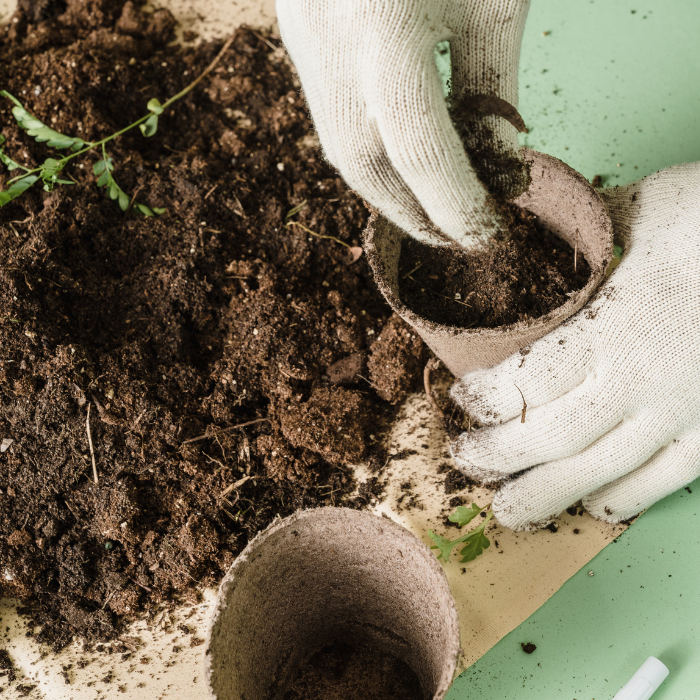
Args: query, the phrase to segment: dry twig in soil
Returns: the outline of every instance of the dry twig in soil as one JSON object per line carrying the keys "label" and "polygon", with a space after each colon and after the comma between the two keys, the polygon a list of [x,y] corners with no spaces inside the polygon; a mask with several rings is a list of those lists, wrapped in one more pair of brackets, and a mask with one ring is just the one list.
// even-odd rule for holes
{"label": "dry twig in soil", "polygon": [[219,429],[212,434],[203,434],[187,440],[181,444],[184,445],[210,438],[214,437],[219,434],[232,430],[238,429],[269,420],[269,418],[267,417],[262,418],[231,426]]}
{"label": "dry twig in soil", "polygon": [[88,403],[87,413],[86,428],[89,445],[90,452],[93,471],[93,479],[95,484],[98,484],[98,475],[96,467],[96,463],[94,451],[93,443],[91,435],[90,422],[90,413],[91,403]]}

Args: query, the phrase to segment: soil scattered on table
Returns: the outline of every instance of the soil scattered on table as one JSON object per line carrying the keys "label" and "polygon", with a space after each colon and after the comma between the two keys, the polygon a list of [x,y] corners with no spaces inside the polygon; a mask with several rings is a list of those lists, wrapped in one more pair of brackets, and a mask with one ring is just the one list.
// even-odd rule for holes
{"label": "soil scattered on table", "polygon": [[509,204],[509,235],[498,236],[483,252],[469,252],[447,247],[433,247],[407,237],[402,244],[399,266],[400,299],[410,308],[422,316],[437,323],[466,328],[474,327],[493,328],[521,321],[531,321],[561,306],[572,293],[584,287],[590,276],[590,267],[579,250],[574,264],[574,249],[557,236],[544,229],[531,212]]}
{"label": "soil scattered on table", "polygon": [[530,642],[526,643],[521,643],[521,647],[526,654],[532,654],[537,648],[535,644]]}
{"label": "soil scattered on table", "polygon": [[0,649],[0,677],[5,677],[10,684],[16,680],[17,676],[17,671],[8,652],[4,649]]}
{"label": "soil scattered on table", "polygon": [[[321,158],[296,78],[281,48],[273,49],[256,33],[242,27],[220,65],[194,92],[160,117],[158,133],[148,140],[132,133],[108,145],[120,187],[148,205],[167,207],[167,215],[149,220],[134,212],[125,214],[95,186],[91,155],[64,171],[76,183],[45,194],[37,185],[0,212],[0,595],[24,598],[26,611],[41,628],[37,638],[59,648],[76,636],[91,643],[114,639],[134,616],[169,601],[192,601],[200,588],[217,583],[250,538],[276,518],[309,506],[343,504],[359,507],[382,496],[379,476],[352,497],[356,485],[346,464],[372,458],[382,427],[395,415],[393,405],[420,383],[425,346],[392,314],[378,292],[364,257],[352,263],[346,247],[317,233],[357,247],[368,216],[365,207]],[[144,115],[149,98],[164,100],[181,90],[213,60],[223,41],[187,48],[169,47],[175,23],[167,9],[148,14],[131,1],[46,2],[19,11],[0,35],[3,87],[18,97],[37,117],[58,131],[97,141]],[[53,152],[18,129],[7,101],[1,100],[0,120],[6,151],[25,164],[38,164]],[[87,410],[99,482],[93,484]],[[10,178],[0,167],[0,188]]]}
{"label": "soil scattered on table", "polygon": [[420,683],[415,673],[406,663],[391,655],[373,648],[367,644],[352,645],[343,643],[338,643],[323,648],[311,656],[307,663],[298,669],[283,700],[422,700],[423,696]]}

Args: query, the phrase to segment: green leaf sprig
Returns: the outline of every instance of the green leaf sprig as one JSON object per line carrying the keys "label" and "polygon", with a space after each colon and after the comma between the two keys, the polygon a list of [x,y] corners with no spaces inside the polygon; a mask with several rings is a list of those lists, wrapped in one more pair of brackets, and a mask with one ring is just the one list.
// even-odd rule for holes
{"label": "green leaf sprig", "polygon": [[106,144],[137,127],[145,138],[151,137],[157,132],[159,116],[174,103],[184,97],[207,75],[214,69],[233,42],[232,36],[207,68],[189,85],[162,104],[154,97],[147,102],[148,113],[130,125],[101,140],[94,142],[62,134],[46,125],[28,111],[18,99],[5,90],[0,90],[0,95],[13,103],[12,114],[20,128],[40,143],[44,143],[49,147],[69,152],[61,158],[48,157],[40,166],[33,168],[25,167],[3,152],[2,147],[6,140],[0,133],[0,162],[10,171],[19,170],[24,171],[7,182],[8,187],[0,192],[0,208],[18,197],[38,181],[43,182],[44,190],[51,191],[58,185],[71,185],[76,183],[71,180],[61,179],[60,175],[71,160],[96,149],[101,149],[101,158],[93,166],[93,172],[97,179],[97,186],[105,188],[109,197],[117,202],[122,211],[127,211],[131,206],[145,216],[165,214],[166,208],[149,207],[130,198],[117,184],[112,174],[114,167],[113,159],[106,153]]}
{"label": "green leaf sprig", "polygon": [[464,545],[460,552],[462,563],[472,561],[482,554],[490,545],[490,541],[485,534],[485,527],[494,515],[489,505],[481,507],[474,503],[470,507],[460,506],[447,518],[452,522],[456,523],[459,528],[464,527],[483,511],[487,509],[486,516],[479,526],[454,540],[449,539],[437,534],[430,530],[429,535],[435,544],[430,548],[439,550],[438,557],[447,562],[455,546],[460,544]]}

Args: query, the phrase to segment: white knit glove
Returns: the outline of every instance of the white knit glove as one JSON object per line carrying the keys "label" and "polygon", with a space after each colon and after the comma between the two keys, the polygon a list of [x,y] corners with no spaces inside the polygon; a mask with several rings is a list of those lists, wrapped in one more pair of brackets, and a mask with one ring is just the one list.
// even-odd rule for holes
{"label": "white knit glove", "polygon": [[[282,38],[298,72],[325,155],[353,189],[396,224],[421,241],[444,244],[451,239],[469,248],[493,234],[499,223],[483,184],[478,180],[448,112],[435,62],[434,51],[438,41],[451,41],[453,98],[481,94],[498,97],[517,107],[517,75],[521,40],[529,0],[277,0],[277,13]],[[517,131],[505,118],[494,116],[477,118],[476,127],[489,126],[494,135],[481,147],[514,157],[517,152]]]}
{"label": "white knit glove", "polygon": [[[468,374],[452,388],[454,399],[485,427],[460,436],[453,445],[453,455],[460,470],[482,482],[507,480],[493,499],[494,514],[503,525],[518,530],[541,528],[578,499],[593,516],[614,523],[630,518],[700,476],[700,162],[668,168],[631,185],[602,192],[617,235],[626,241],[622,262],[594,300],[560,328],[533,344],[527,353],[516,354],[493,369]],[[520,421],[524,398],[527,405],[524,423]]]}

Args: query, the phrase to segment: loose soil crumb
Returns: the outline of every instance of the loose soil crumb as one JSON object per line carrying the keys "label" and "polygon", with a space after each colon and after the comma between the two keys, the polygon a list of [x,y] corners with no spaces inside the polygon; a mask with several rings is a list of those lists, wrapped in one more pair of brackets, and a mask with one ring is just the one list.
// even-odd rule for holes
{"label": "loose soil crumb", "polygon": [[528,654],[532,654],[537,648],[535,644],[533,643],[527,642],[529,643],[521,643],[521,646],[524,652]]}
{"label": "loose soil crumb", "polygon": [[0,649],[0,677],[6,677],[8,682],[11,684],[17,679],[17,671],[9,654],[6,649]]}
{"label": "loose soil crumb", "polygon": [[369,644],[352,645],[339,643],[323,648],[311,656],[308,662],[298,669],[284,700],[422,700],[423,695],[418,677],[406,663],[393,656],[372,648]]}
{"label": "loose soil crumb", "polygon": [[[282,49],[273,50],[256,34],[242,27],[220,65],[197,89],[160,118],[158,133],[148,140],[132,133],[110,144],[118,184],[147,205],[167,207],[168,214],[154,219],[123,212],[94,185],[93,155],[64,171],[76,184],[47,193],[36,187],[0,211],[0,539],[0,595],[23,597],[26,611],[42,629],[37,638],[59,648],[76,636],[90,642],[113,640],[133,616],[167,601],[196,600],[199,588],[217,583],[250,538],[275,518],[309,506],[343,503],[357,508],[381,495],[379,478],[355,500],[348,499],[355,486],[347,463],[374,457],[367,445],[380,445],[379,432],[395,413],[392,404],[420,382],[422,344],[392,314],[376,289],[364,257],[350,265],[345,247],[285,224],[287,211],[307,200],[294,219],[315,232],[357,245],[368,216],[365,207],[322,159],[296,79]],[[213,60],[223,41],[182,48],[168,46],[175,23],[167,9],[145,14],[136,3],[99,0],[45,1],[22,12],[0,34],[4,87],[21,99],[36,116],[59,131],[97,141],[142,116],[149,98],[165,99],[181,90]],[[7,100],[0,101],[0,122],[6,150],[23,163],[37,164],[53,152],[16,128]],[[87,408],[99,482],[93,483],[87,423]],[[388,342],[402,366],[385,370]],[[2,167],[0,187],[9,179]]]}
{"label": "loose soil crumb", "polygon": [[590,276],[590,266],[578,251],[574,270],[574,250],[567,243],[538,224],[535,214],[514,205],[508,205],[510,235],[497,237],[483,252],[458,251],[451,247],[433,247],[408,238],[402,244],[399,268],[400,298],[411,309],[433,322],[464,328],[477,327],[492,328],[517,322],[533,320],[562,305],[571,293],[584,287]]}
{"label": "loose soil crumb", "polygon": [[446,494],[452,494],[467,489],[470,494],[477,483],[459,470],[447,463],[443,463],[437,467],[437,474],[444,474],[444,489]]}

